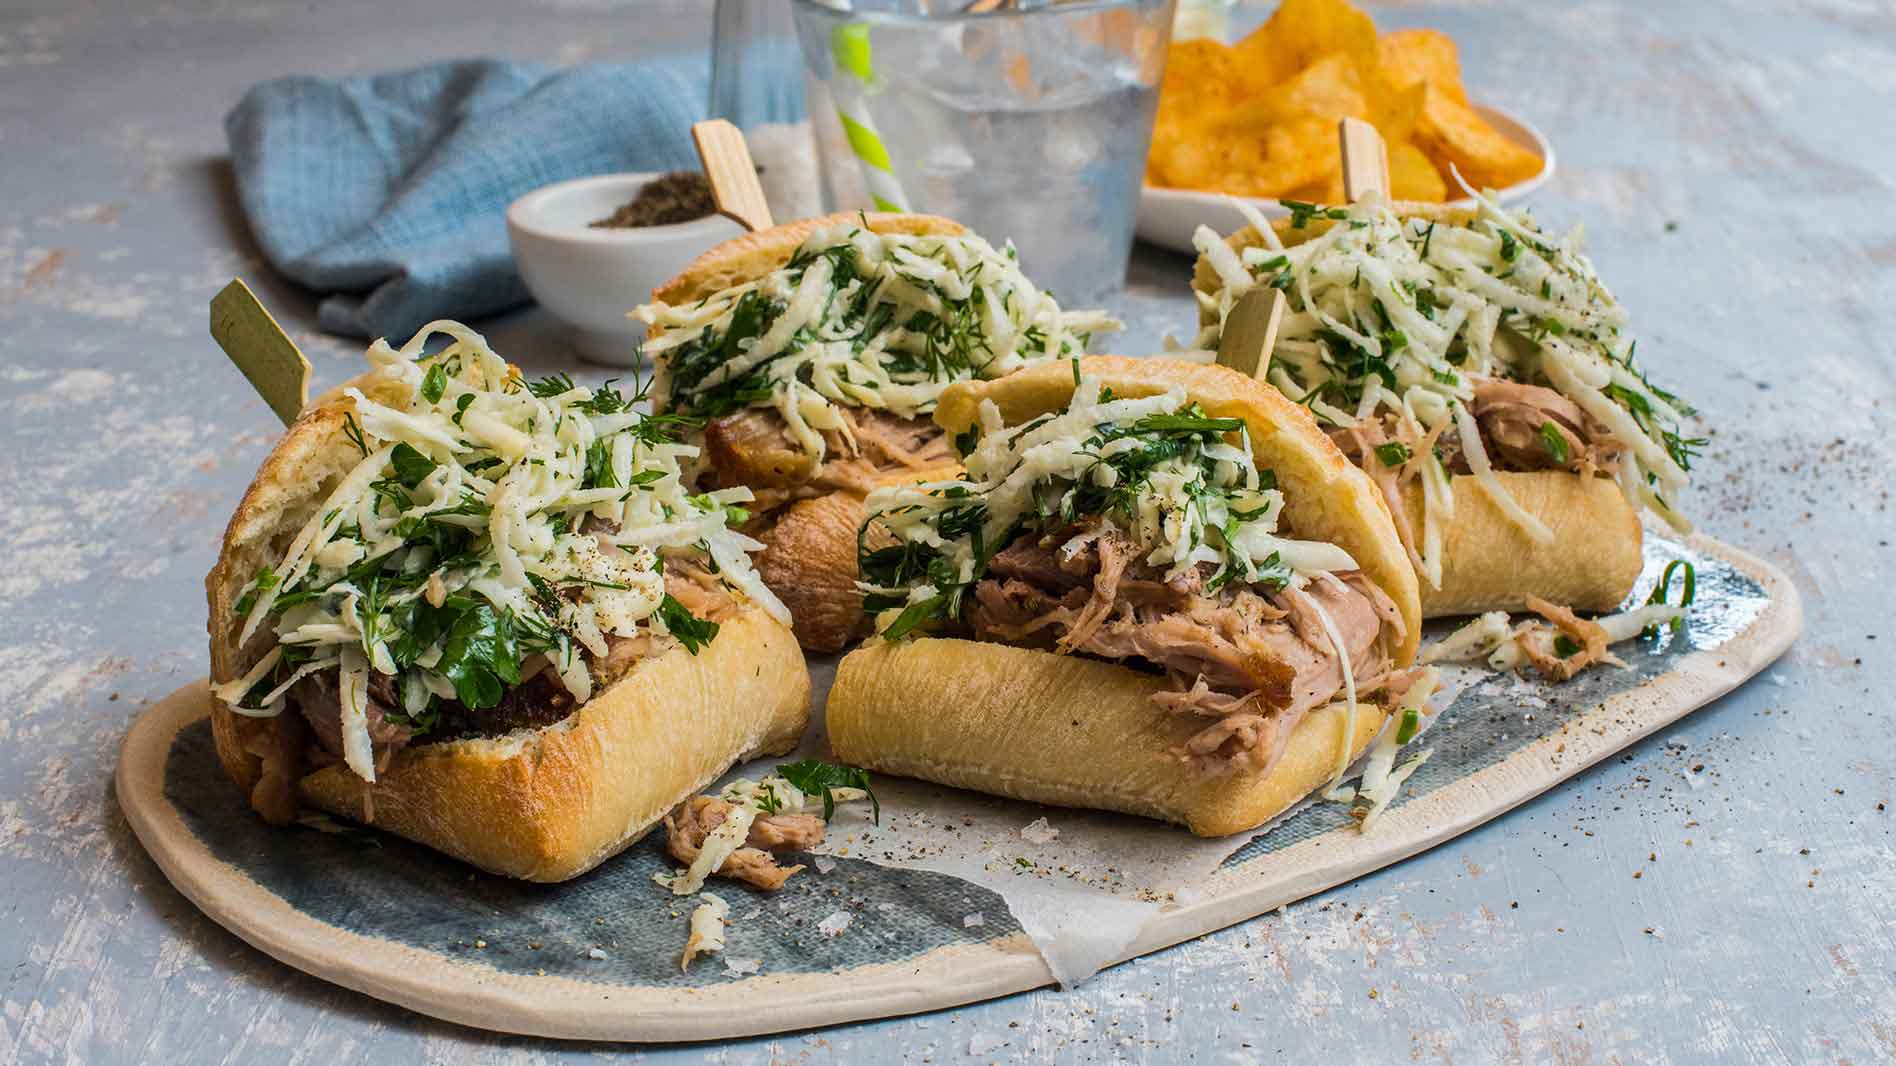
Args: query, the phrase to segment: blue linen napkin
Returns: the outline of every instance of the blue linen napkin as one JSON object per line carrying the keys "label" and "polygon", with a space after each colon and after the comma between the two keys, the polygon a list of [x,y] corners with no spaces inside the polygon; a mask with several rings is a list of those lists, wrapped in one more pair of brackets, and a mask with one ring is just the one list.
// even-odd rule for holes
{"label": "blue linen napkin", "polygon": [[[269,263],[286,276],[323,294],[318,324],[330,332],[402,341],[425,322],[444,317],[472,318],[512,308],[530,299],[512,261],[504,216],[511,200],[545,184],[600,173],[697,168],[688,128],[706,113],[708,71],[703,58],[678,56],[653,62],[590,65],[567,69],[493,59],[447,61],[400,72],[347,78],[283,77],[252,87],[225,120],[240,204]],[[802,105],[797,93],[753,93],[737,123],[799,121]],[[795,83],[794,50],[760,49],[756,61],[785,68],[745,80],[758,85]]]}

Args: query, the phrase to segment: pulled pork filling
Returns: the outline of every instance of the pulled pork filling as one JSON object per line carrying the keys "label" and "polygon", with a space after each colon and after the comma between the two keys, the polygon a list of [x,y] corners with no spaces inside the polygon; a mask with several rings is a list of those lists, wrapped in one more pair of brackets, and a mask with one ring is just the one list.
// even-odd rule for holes
{"label": "pulled pork filling", "polygon": [[[715,874],[767,891],[779,890],[790,877],[805,868],[802,864],[786,867],[777,864],[775,852],[805,850],[822,841],[826,828],[825,820],[811,814],[759,814],[749,827],[744,843],[718,865]],[[667,836],[667,850],[674,858],[690,866],[697,859],[709,835],[731,815],[734,805],[725,799],[703,795],[692,797],[665,815],[663,822]]]}
{"label": "pulled pork filling", "polygon": [[1276,760],[1295,725],[1310,710],[1340,697],[1344,672],[1314,604],[1334,622],[1349,653],[1358,697],[1376,694],[1391,682],[1390,660],[1378,637],[1385,622],[1400,632],[1403,623],[1392,600],[1359,572],[1353,571],[1314,581],[1302,589],[1287,586],[1267,592],[1234,583],[1207,592],[1212,567],[1203,563],[1169,581],[1161,569],[1143,561],[1125,535],[1109,527],[1095,531],[1073,528],[1048,537],[1024,537],[992,557],[986,577],[975,585],[971,623],[975,638],[1147,665],[1164,673],[1171,690],[1154,695],[1153,704],[1167,711],[1211,720],[1177,752],[1207,771],[1267,767]]}
{"label": "pulled pork filling", "polygon": [[[1475,382],[1471,409],[1483,446],[1496,470],[1524,472],[1562,470],[1584,475],[1617,476],[1625,446],[1608,427],[1550,388],[1510,381],[1490,379]],[[1438,451],[1445,470],[1465,476],[1472,473],[1453,425],[1439,433],[1418,435],[1396,412],[1385,412],[1381,418],[1329,430],[1331,439],[1352,460],[1374,476],[1378,466],[1399,470],[1413,456]],[[1379,447],[1392,443],[1404,446],[1392,455],[1399,462],[1371,464],[1367,457]]]}
{"label": "pulled pork filling", "polygon": [[843,491],[866,496],[885,474],[926,469],[955,459],[948,436],[927,418],[909,418],[872,408],[837,408],[845,429],[824,431],[825,452],[820,462],[799,448],[782,416],[770,408],[751,408],[707,422],[705,429],[706,484],[712,487],[749,487],[755,494],[752,513],[763,517],[791,502]]}

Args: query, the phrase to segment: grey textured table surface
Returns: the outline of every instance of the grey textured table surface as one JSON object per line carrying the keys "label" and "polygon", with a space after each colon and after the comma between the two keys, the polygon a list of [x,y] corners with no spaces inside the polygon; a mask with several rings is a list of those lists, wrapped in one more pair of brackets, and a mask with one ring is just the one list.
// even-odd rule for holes
{"label": "grey textured table surface", "polygon": [[[270,278],[233,209],[219,120],[244,86],[280,72],[361,72],[446,56],[499,53],[570,62],[706,44],[709,4],[528,0],[406,3],[179,0],[134,4],[7,0],[0,14],[0,1008],[0,1062],[445,1061],[512,1063],[620,1055],[657,1061],[806,1062],[1418,1060],[1497,1061],[1877,1061],[1896,1055],[1896,858],[1890,846],[1896,667],[1890,659],[1892,365],[1896,365],[1896,141],[1896,11],[1887,0],[1398,4],[1375,10],[1383,25],[1431,24],[1456,34],[1475,94],[1531,116],[1557,143],[1563,168],[1535,205],[1547,221],[1586,220],[1596,262],[1633,313],[1653,372],[1697,400],[1713,439],[1689,505],[1710,532],[1771,558],[1794,575],[1806,599],[1808,632],[1793,653],[1746,688],[1513,814],[1414,860],[1270,916],[1105,972],[1075,992],[1046,990],[951,1012],[714,1047],[619,1049],[494,1036],[420,1018],[284,968],[213,925],[170,888],[130,835],[109,785],[119,737],[140,707],[206,670],[201,583],[224,519],[278,426],[208,341],[205,302],[234,273],[248,276],[315,358],[321,384],[349,374],[357,345],[312,334],[310,297]],[[1188,319],[1183,258],[1142,250],[1123,308],[1144,345]],[[529,312],[483,325],[503,350],[536,369],[565,365],[547,320]]]}

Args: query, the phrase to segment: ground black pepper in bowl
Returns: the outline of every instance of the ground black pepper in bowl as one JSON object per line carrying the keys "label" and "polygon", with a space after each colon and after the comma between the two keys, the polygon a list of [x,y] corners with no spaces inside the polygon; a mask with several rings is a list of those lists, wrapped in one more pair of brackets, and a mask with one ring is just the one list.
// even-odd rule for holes
{"label": "ground black pepper in bowl", "polygon": [[714,214],[715,205],[709,184],[702,172],[681,170],[664,174],[642,186],[632,200],[616,209],[612,214],[588,224],[592,228],[638,228],[687,222]]}

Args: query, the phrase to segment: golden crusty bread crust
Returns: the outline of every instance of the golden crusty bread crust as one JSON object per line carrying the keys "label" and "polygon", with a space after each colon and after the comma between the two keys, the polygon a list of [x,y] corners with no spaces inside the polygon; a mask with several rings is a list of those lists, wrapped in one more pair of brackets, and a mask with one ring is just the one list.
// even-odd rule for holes
{"label": "golden crusty bread crust", "polygon": [[[1339,709],[1313,711],[1297,724],[1271,773],[1200,774],[1169,752],[1185,743],[1204,723],[1160,711],[1148,701],[1162,681],[1108,662],[984,642],[929,637],[893,643],[874,637],[842,659],[826,708],[831,745],[839,760],[883,772],[1042,803],[1122,812],[1182,824],[1200,836],[1219,836],[1254,828],[1273,818],[1328,781],[1334,771],[1346,715]],[[1350,758],[1365,750],[1388,716],[1367,702],[1359,707]]]}
{"label": "golden crusty bread crust", "polygon": [[[415,745],[397,754],[375,788],[374,823],[497,873],[537,880],[560,880],[590,868],[632,842],[673,805],[741,759],[792,749],[809,720],[809,674],[787,627],[752,607],[724,624],[716,640],[694,657],[680,647],[646,660],[559,725],[493,739]],[[297,532],[360,457],[342,431],[353,402],[335,389],[301,415],[267,457],[229,523],[217,563],[206,580],[213,684],[240,677],[272,644],[267,627],[239,648],[242,623],[234,605],[252,574],[277,561]],[[238,786],[251,796],[262,778],[261,751],[294,720],[240,717],[213,697],[211,713],[219,759]],[[332,767],[304,777],[295,789],[303,803],[359,819],[367,786],[342,767]],[[378,399],[374,378],[353,382]]]}
{"label": "golden crusty bread crust", "polygon": [[[1403,666],[1413,660],[1421,633],[1416,582],[1386,503],[1369,478],[1344,458],[1303,407],[1289,402],[1278,391],[1227,367],[1159,358],[1089,356],[1080,360],[1080,369],[1120,396],[1153,395],[1178,384],[1213,417],[1243,417],[1260,467],[1274,470],[1285,500],[1281,521],[1289,536],[1335,543],[1350,553],[1364,573],[1395,601],[1406,631],[1392,654]],[[1057,361],[1022,370],[999,380],[958,382],[943,393],[935,420],[953,435],[974,424],[982,400],[993,400],[1009,425],[1064,407],[1073,392],[1073,369],[1069,361]]]}
{"label": "golden crusty bread crust", "polygon": [[[1420,583],[1422,617],[1431,618],[1500,610],[1521,610],[1530,595],[1582,610],[1605,611],[1618,606],[1634,586],[1642,565],[1642,531],[1636,510],[1610,479],[1580,476],[1564,471],[1498,472],[1499,478],[1522,507],[1556,533],[1552,544],[1537,544],[1508,519],[1471,477],[1456,478],[1452,484],[1456,500],[1453,520],[1441,521],[1443,581],[1439,589]],[[1398,215],[1460,224],[1472,216],[1470,210],[1437,204],[1399,202],[1393,205]],[[1286,247],[1316,238],[1336,223],[1317,218],[1302,228],[1292,228],[1287,217],[1271,220],[1272,230]],[[1202,254],[1194,266],[1193,287],[1210,295],[1220,292],[1223,282]],[[1412,534],[1411,543],[1420,543],[1420,495],[1411,492],[1405,502],[1405,528]],[[1255,228],[1247,225],[1226,239],[1234,251],[1263,244]],[[1200,326],[1216,323],[1217,310],[1200,305]]]}
{"label": "golden crusty bread crust", "polygon": [[[1239,771],[1217,776],[1201,774],[1173,755],[1204,724],[1153,708],[1149,698],[1164,682],[1117,664],[994,643],[930,638],[891,643],[873,637],[841,662],[826,708],[830,741],[840,759],[872,769],[1051,804],[1114,810],[1177,822],[1201,835],[1216,836],[1254,828],[1287,809],[1330,778],[1344,744],[1344,712],[1314,711],[1293,729],[1284,753],[1268,772]],[[1095,356],[1082,359],[1080,368],[1122,396],[1150,395],[1177,383],[1212,416],[1244,418],[1260,466],[1274,470],[1284,495],[1283,527],[1289,535],[1337,543],[1392,598],[1405,624],[1391,654],[1400,667],[1413,662],[1420,630],[1416,584],[1386,505],[1368,477],[1347,462],[1305,411],[1268,387],[1228,368],[1169,360]],[[952,434],[973,425],[982,400],[992,400],[1010,425],[1065,406],[1073,390],[1073,369],[1064,361],[1024,370],[997,381],[957,383],[944,394],[935,419]],[[1347,746],[1352,759],[1367,747],[1388,716],[1364,703]]]}
{"label": "golden crusty bread crust", "polygon": [[[1523,611],[1529,595],[1584,611],[1611,611],[1624,601],[1641,573],[1643,532],[1638,515],[1615,481],[1598,477],[1580,477],[1560,471],[1496,472],[1503,486],[1525,510],[1538,516],[1555,535],[1551,544],[1537,543],[1508,518],[1473,477],[1453,478],[1454,518],[1440,523],[1444,564],[1442,588],[1433,589],[1422,579],[1420,593],[1424,618],[1461,615],[1493,610]],[[1420,493],[1407,494],[1403,521],[1419,544],[1423,501]]]}

